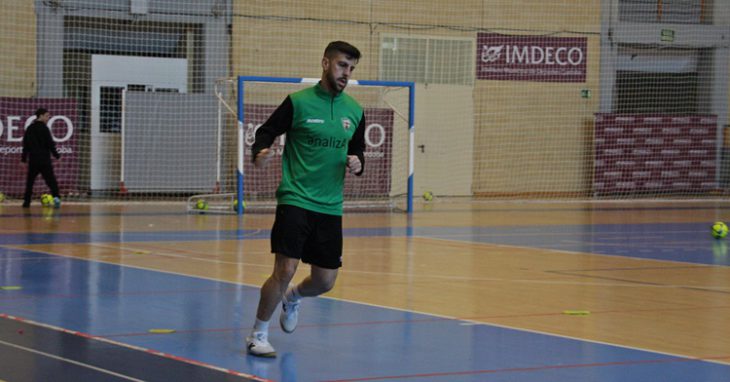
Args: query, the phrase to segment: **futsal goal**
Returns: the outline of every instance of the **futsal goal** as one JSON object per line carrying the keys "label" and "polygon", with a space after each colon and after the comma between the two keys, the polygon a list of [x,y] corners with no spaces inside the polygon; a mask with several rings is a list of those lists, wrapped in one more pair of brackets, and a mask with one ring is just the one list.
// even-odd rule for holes
{"label": "futsal goal", "polygon": [[[215,186],[210,193],[194,195],[188,198],[187,207],[189,212],[243,213],[243,211],[263,211],[275,208],[275,193],[281,178],[281,158],[285,144],[285,135],[278,137],[271,147],[275,158],[264,168],[256,168],[251,159],[251,147],[254,143],[256,131],[290,93],[312,86],[318,82],[318,78],[296,78],[240,76],[216,81],[215,91],[218,101],[215,172],[216,176]],[[415,85],[411,82],[350,80],[346,92],[358,101],[363,108],[366,122],[365,139],[365,170],[362,176],[346,175],[344,191],[344,210],[397,210],[409,212],[413,211],[414,141],[414,119]]]}

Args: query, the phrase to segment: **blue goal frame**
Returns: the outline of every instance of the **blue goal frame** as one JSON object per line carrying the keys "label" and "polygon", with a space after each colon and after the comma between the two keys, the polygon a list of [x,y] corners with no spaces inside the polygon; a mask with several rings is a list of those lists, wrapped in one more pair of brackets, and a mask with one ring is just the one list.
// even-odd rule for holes
{"label": "blue goal frame", "polygon": [[[237,193],[236,197],[239,206],[243,206],[244,196],[244,154],[245,146],[244,142],[245,138],[244,123],[245,119],[244,112],[244,108],[245,82],[294,83],[310,83],[315,84],[321,79],[317,78],[297,78],[254,76],[238,76],[237,99],[238,141],[237,146],[238,152],[237,175]],[[413,188],[414,166],[414,153],[415,83],[406,81],[349,80],[348,85],[360,86],[405,87],[409,88],[409,112],[408,116],[409,136],[409,149],[406,212],[410,214],[413,210]],[[237,213],[242,216],[244,208],[237,208]]]}

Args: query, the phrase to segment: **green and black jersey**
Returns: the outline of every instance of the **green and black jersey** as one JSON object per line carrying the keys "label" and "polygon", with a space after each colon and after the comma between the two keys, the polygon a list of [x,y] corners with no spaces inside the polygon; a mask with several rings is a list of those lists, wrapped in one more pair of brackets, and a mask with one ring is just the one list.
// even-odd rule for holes
{"label": "green and black jersey", "polygon": [[290,94],[261,127],[256,132],[255,142],[252,147],[252,161],[262,149],[270,147],[277,136],[285,133],[286,137],[282,160],[282,179],[276,193],[278,204],[292,205],[320,213],[335,215],[342,215],[343,190],[347,159],[347,155],[357,155],[364,167],[364,147],[365,120],[362,107],[351,97],[343,92],[334,96],[318,84],[312,87]]}

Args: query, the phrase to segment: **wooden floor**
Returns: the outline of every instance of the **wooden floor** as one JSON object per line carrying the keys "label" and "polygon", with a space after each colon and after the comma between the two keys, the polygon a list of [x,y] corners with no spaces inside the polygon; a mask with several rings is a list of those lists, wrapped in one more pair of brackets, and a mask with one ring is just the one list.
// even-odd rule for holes
{"label": "wooden floor", "polygon": [[[711,238],[708,227],[715,220],[730,220],[730,202],[657,202],[653,201],[552,203],[436,201],[418,204],[412,217],[402,213],[345,214],[345,260],[336,287],[327,296],[336,299],[607,344],[730,365],[730,259],[725,241]],[[65,204],[59,211],[32,207],[29,212],[7,202],[0,207],[0,247],[20,249],[254,286],[260,285],[271,272],[273,256],[269,252],[268,233],[274,219],[271,214],[221,215],[185,214],[182,205],[145,205]],[[302,264],[296,278],[302,279],[309,268]],[[568,315],[566,311],[589,311],[587,315]],[[73,234],[85,235],[86,239],[73,240]],[[155,239],[138,236],[155,232]],[[210,241],[215,232],[225,233]],[[205,239],[195,237],[205,232]]]}

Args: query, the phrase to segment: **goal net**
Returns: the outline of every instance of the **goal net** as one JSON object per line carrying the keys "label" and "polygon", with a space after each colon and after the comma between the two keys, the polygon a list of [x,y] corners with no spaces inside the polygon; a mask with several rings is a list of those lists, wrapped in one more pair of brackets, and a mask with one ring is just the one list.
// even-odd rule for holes
{"label": "goal net", "polygon": [[[364,178],[348,178],[345,199],[348,204],[383,205],[406,210],[411,161],[416,205],[452,200],[557,200],[698,199],[730,196],[730,91],[728,29],[730,25],[730,2],[715,0],[560,0],[346,1],[336,7],[321,1],[274,2],[231,0],[169,1],[9,0],[0,2],[0,51],[6,65],[0,65],[0,191],[15,203],[23,196],[27,168],[20,164],[24,128],[32,122],[36,108],[47,108],[52,116],[48,124],[62,158],[53,165],[64,201],[167,201],[188,206],[205,195],[210,207],[231,210],[241,174],[243,196],[249,208],[271,204],[279,177],[278,162],[261,171],[250,168],[249,147],[255,129],[286,96],[308,84],[246,82],[242,150],[238,146],[238,75],[318,78],[323,51],[329,42],[343,39],[362,51],[354,78],[415,83],[416,105],[409,105],[407,87],[351,85],[346,89],[368,109],[370,144]],[[414,109],[417,132],[412,140],[408,134],[408,108]],[[35,182],[34,199],[49,189],[39,177]]]}
{"label": "goal net", "polygon": [[[257,130],[289,94],[315,85],[319,79],[302,78],[249,77],[238,77],[237,81],[228,79],[218,80],[220,139],[216,151],[222,153],[235,147],[236,157],[235,168],[230,160],[227,166],[221,154],[216,161],[216,189],[206,194],[194,195],[188,199],[188,210],[202,212],[243,212],[236,206],[241,205],[248,211],[269,210],[275,206],[275,192],[281,179],[281,158],[286,142],[286,135],[278,136],[271,147],[275,156],[265,168],[256,168],[252,163],[251,150]],[[359,102],[365,113],[365,169],[361,177],[346,173],[344,192],[344,209],[349,210],[397,210],[408,211],[412,210],[413,144],[414,85],[407,82],[369,81],[351,81],[345,91]]]}

